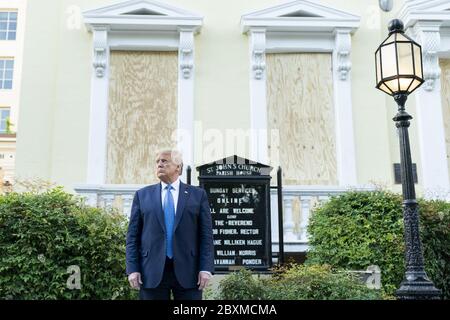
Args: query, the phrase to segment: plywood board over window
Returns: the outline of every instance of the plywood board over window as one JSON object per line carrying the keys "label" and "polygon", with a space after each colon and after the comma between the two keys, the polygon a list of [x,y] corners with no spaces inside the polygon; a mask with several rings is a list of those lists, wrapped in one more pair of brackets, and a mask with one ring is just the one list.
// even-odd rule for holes
{"label": "plywood board over window", "polygon": [[[336,141],[335,134],[333,99],[332,56],[327,53],[279,53],[277,54],[268,54],[266,58],[267,70],[267,89],[269,148],[268,153],[272,160],[278,154],[278,162],[273,164],[282,166],[284,183],[294,185],[337,185]],[[272,130],[279,130],[279,144],[274,146],[271,138]]]}
{"label": "plywood board over window", "polygon": [[443,116],[445,131],[446,146],[447,156],[447,164],[450,173],[450,59],[440,59],[441,77],[441,88],[442,102]]}
{"label": "plywood board over window", "polygon": [[156,181],[154,174],[154,157],[157,150],[173,146],[172,135],[177,126],[177,102],[178,56],[177,52],[147,52],[125,51],[112,51],[111,56],[108,119],[107,154],[107,184],[148,184]]}

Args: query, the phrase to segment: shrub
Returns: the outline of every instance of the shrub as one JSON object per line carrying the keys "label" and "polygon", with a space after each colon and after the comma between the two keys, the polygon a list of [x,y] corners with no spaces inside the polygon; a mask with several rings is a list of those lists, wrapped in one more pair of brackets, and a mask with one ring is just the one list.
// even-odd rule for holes
{"label": "shrub", "polygon": [[[403,220],[400,195],[384,191],[374,192],[351,192],[332,198],[322,206],[314,210],[308,229],[311,248],[307,255],[307,264],[329,264],[334,267],[346,269],[365,269],[370,265],[376,264],[381,268],[383,289],[389,295],[393,295],[403,278],[405,268],[404,261]],[[421,234],[425,259],[425,269],[437,287],[443,290],[444,297],[449,298],[450,269],[448,253],[450,249],[450,204],[440,201],[428,201],[420,200]]]}
{"label": "shrub", "polygon": [[218,292],[215,297],[215,299],[220,300],[257,300],[264,299],[265,295],[265,289],[263,284],[260,279],[255,279],[250,270],[243,269],[239,271],[231,273],[231,274],[220,282],[218,288]]}
{"label": "shrub", "polygon": [[256,277],[248,270],[243,270],[231,274],[219,283],[219,289],[216,299],[242,300],[335,300],[351,299],[353,300],[372,299],[381,299],[379,290],[368,289],[355,275],[347,273],[343,271],[333,271],[330,266],[325,265],[321,266],[319,265],[308,266],[292,264],[285,267],[277,269],[271,277],[266,278]]}
{"label": "shrub", "polygon": [[424,256],[427,274],[433,281],[436,287],[442,290],[444,299],[450,299],[450,204],[442,201],[420,201],[421,215],[421,236],[424,246]]}
{"label": "shrub", "polygon": [[276,300],[366,300],[381,299],[380,291],[367,288],[360,280],[357,275],[337,270],[333,271],[329,265],[313,265],[309,266],[301,265],[293,265],[286,269],[282,269],[280,274],[273,278],[270,286],[270,290],[267,294],[267,299]]}
{"label": "shrub", "polygon": [[[66,193],[59,187],[40,194],[34,193],[12,193],[6,196],[0,196],[0,299],[127,299],[136,297],[136,293],[130,289],[125,275],[125,247],[126,219],[119,214],[85,206],[70,194]],[[79,266],[81,273],[81,290],[70,290],[66,285],[71,274],[67,272],[71,265]]]}

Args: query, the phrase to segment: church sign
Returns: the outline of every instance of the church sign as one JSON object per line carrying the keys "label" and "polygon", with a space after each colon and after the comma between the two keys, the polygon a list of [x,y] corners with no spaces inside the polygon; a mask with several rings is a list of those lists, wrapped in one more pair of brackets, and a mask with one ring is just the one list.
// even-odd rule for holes
{"label": "church sign", "polygon": [[270,175],[271,167],[242,158],[233,156],[198,167],[200,186],[205,189],[208,196],[212,218],[214,242],[214,259],[216,271],[228,271],[243,268],[248,268],[256,270],[267,270],[272,264],[271,239],[270,204]]}

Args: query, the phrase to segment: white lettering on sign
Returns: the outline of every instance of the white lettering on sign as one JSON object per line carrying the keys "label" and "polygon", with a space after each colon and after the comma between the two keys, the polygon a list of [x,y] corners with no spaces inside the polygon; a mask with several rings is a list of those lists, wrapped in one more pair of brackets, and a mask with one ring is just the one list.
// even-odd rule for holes
{"label": "white lettering on sign", "polygon": [[256,256],[256,250],[240,250],[239,253],[240,256]]}
{"label": "white lettering on sign", "polygon": [[262,240],[247,240],[247,245],[262,245]]}
{"label": "white lettering on sign", "polygon": [[218,171],[217,170],[216,175],[221,176],[219,175],[226,176],[232,176],[233,174],[233,172],[231,171]]}
{"label": "white lettering on sign", "polygon": [[215,263],[215,264],[224,265],[231,265],[235,264],[235,259],[214,259]]}
{"label": "white lettering on sign", "polygon": [[210,193],[228,193],[228,189],[226,188],[210,188]]}
{"label": "white lettering on sign", "polygon": [[232,221],[228,221],[228,225],[231,226],[251,226],[253,225],[253,221],[251,220],[230,220]]}
{"label": "white lettering on sign", "polygon": [[238,234],[237,229],[220,229],[219,232],[219,234],[230,235],[236,235]]}
{"label": "white lettering on sign", "polygon": [[260,259],[243,259],[242,264],[245,265],[251,265],[249,264],[253,265],[262,264],[262,260]]}
{"label": "white lettering on sign", "polygon": [[232,193],[238,193],[236,194],[245,193],[252,193],[256,190],[253,188],[249,188],[240,187],[236,188],[232,188]]}
{"label": "white lettering on sign", "polygon": [[217,250],[216,252],[218,256],[234,256],[236,255],[235,250]]}
{"label": "white lettering on sign", "polygon": [[245,240],[233,240],[225,239],[224,241],[224,245],[245,245]]}
{"label": "white lettering on sign", "polygon": [[259,229],[241,229],[240,232],[241,235],[258,235],[259,233]]}
{"label": "white lettering on sign", "polygon": [[254,208],[233,208],[233,213],[236,214],[253,214],[254,212]]}

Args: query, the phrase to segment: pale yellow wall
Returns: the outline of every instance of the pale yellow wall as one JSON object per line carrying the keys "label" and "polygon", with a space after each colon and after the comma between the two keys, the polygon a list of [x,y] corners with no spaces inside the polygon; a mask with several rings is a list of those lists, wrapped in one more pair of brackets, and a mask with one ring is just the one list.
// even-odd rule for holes
{"label": "pale yellow wall", "polygon": [[[39,176],[53,180],[69,187],[76,183],[83,183],[86,177],[92,44],[92,35],[86,31],[82,21],[79,29],[73,22],[74,4],[83,11],[119,1],[97,0],[42,0],[30,2],[28,9],[27,32],[22,99],[23,115],[20,120],[21,127],[25,127],[19,137],[17,166],[20,173],[26,176]],[[248,37],[240,32],[240,19],[242,14],[279,4],[285,1],[265,0],[235,0],[221,1],[199,0],[170,0],[171,4],[202,14],[205,18],[202,33],[196,36],[195,112],[195,119],[201,122],[203,130],[213,128],[225,133],[226,129],[248,129],[250,125],[249,70]],[[387,34],[386,26],[390,18],[395,15],[403,1],[396,1],[393,13],[383,13],[378,7],[378,0],[321,0],[320,3],[362,16],[361,27],[353,37],[352,60],[352,89],[358,182],[362,184],[373,182],[390,186],[393,180],[392,164],[398,155],[392,137],[393,123],[391,119],[394,114],[391,99],[374,88],[375,75],[373,61],[374,51]],[[413,158],[416,154],[417,144],[412,133]],[[200,142],[194,146],[200,152],[205,142]],[[412,108],[414,104],[412,98],[408,105]],[[414,162],[420,163],[416,156]]]}
{"label": "pale yellow wall", "polygon": [[442,102],[443,116],[445,131],[446,142],[447,152],[447,159],[450,173],[450,59],[440,59],[441,77],[441,82]]}
{"label": "pale yellow wall", "polygon": [[169,52],[112,51],[111,55],[110,84],[108,119],[107,164],[107,171],[106,184],[145,184],[154,183],[158,180],[154,174],[155,163],[154,158],[156,150],[164,150],[171,147],[172,143],[171,136],[177,125],[177,98],[178,52]]}
{"label": "pale yellow wall", "polygon": [[[66,12],[70,6],[69,1],[30,1],[27,10],[26,42],[25,41],[20,124],[25,130],[18,133],[17,161],[16,159],[17,173],[23,178],[39,177],[69,186],[85,179],[88,137],[92,44],[91,37],[82,23],[78,26],[68,25],[70,14]],[[90,1],[84,1],[85,5]]]}

